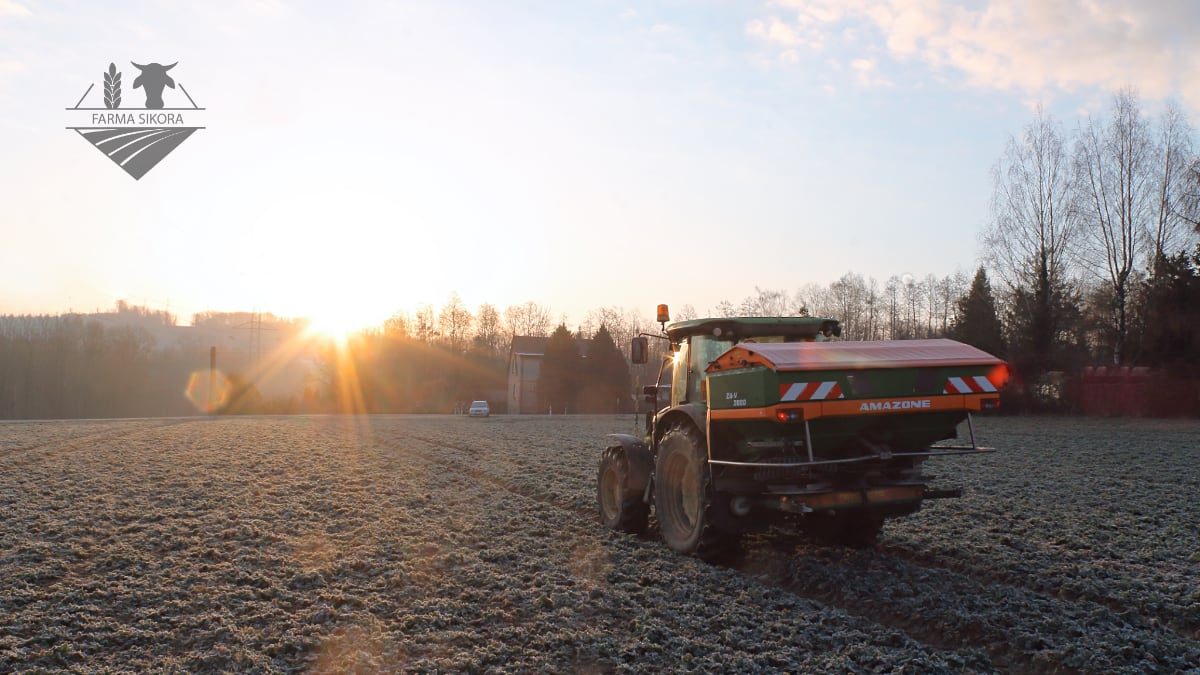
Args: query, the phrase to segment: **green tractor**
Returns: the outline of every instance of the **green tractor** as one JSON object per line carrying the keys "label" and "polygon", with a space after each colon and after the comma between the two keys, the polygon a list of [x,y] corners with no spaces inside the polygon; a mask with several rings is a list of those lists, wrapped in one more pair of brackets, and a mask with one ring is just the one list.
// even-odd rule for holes
{"label": "green tractor", "polygon": [[[821,539],[857,547],[870,546],[877,538],[886,519],[914,513],[925,500],[961,496],[961,490],[932,487],[922,465],[930,457],[990,453],[975,442],[971,413],[999,407],[999,390],[1009,378],[1005,362],[973,347],[946,339],[859,342],[839,341],[840,328],[837,320],[805,317],[700,319],[670,323],[666,305],[658,306],[662,335],[642,335],[631,341],[632,362],[647,363],[649,336],[669,342],[656,384],[642,391],[652,410],[646,413],[646,437],[611,434],[597,470],[600,520],[609,528],[628,533],[644,533],[653,506],[662,539],[675,551],[711,560],[729,553],[742,535],[791,521]],[[964,421],[969,434],[968,442],[954,442]]]}

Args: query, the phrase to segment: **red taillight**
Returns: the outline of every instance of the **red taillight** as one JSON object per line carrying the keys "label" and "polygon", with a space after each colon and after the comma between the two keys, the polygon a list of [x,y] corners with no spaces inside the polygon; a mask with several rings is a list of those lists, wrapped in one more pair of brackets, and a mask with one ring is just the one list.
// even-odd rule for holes
{"label": "red taillight", "polygon": [[785,410],[776,410],[776,419],[780,422],[784,423],[791,422],[803,421],[804,417],[802,409],[785,409]]}
{"label": "red taillight", "polygon": [[998,389],[1002,388],[1007,384],[1010,379],[1010,370],[1007,364],[1000,364],[991,369],[987,375],[987,379]]}

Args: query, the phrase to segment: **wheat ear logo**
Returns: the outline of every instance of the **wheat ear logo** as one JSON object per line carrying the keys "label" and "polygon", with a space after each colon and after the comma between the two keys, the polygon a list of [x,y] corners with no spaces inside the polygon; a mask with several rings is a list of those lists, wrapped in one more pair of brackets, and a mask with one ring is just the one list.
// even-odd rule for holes
{"label": "wheat ear logo", "polygon": [[115,64],[110,63],[109,68],[104,74],[104,86],[103,95],[105,108],[110,109],[116,109],[120,107],[121,97],[121,73],[116,70]]}
{"label": "wheat ear logo", "polygon": [[[77,125],[66,127],[77,133],[135,179],[139,180],[195,132],[206,127],[196,125],[207,109],[198,106],[181,83],[169,74],[178,64],[163,65],[158,62],[143,64],[129,61],[139,71],[132,84],[132,89],[141,89],[145,95],[144,108],[122,108],[122,72],[111,62],[101,76],[101,107],[82,107],[96,85],[91,84],[73,108],[67,108]],[[164,100],[164,90],[170,88],[186,98],[187,106],[173,93],[170,107]]]}

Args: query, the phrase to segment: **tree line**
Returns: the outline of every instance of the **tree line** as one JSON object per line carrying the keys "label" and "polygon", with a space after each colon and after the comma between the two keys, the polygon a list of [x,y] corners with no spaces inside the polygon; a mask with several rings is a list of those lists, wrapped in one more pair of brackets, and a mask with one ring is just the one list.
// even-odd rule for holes
{"label": "tree line", "polygon": [[[655,382],[664,343],[652,340],[650,364],[634,365],[627,362],[630,338],[659,328],[639,311],[610,306],[591,310],[574,330],[553,321],[551,308],[532,301],[500,310],[486,303],[471,312],[454,293],[440,309],[427,304],[412,313],[398,313],[376,328],[359,332],[345,346],[319,340],[307,340],[292,356],[308,363],[312,371],[302,387],[283,396],[259,393],[246,357],[243,371],[228,372],[230,393],[217,412],[233,413],[358,412],[448,412],[470,400],[489,399],[501,411],[508,386],[509,348],[515,336],[549,337],[542,368],[540,409],[562,412],[614,412],[630,410],[642,385]],[[143,325],[107,326],[84,314],[57,316],[0,316],[0,419],[185,415],[207,412],[184,395],[189,379],[208,368],[208,347],[160,346]],[[794,292],[757,288],[739,302],[723,302],[701,313],[687,304],[674,311],[674,320],[713,316],[842,316],[845,340],[952,337],[1020,362],[1035,343],[1026,327],[1035,319],[1020,311],[1016,293],[994,292],[987,272],[981,266],[969,284],[962,272],[942,277],[892,277],[881,284],[852,272],[825,286],[809,284]],[[1175,363],[1193,363],[1198,352],[1195,312],[1200,298],[1200,254],[1176,255],[1163,262],[1154,283],[1136,293],[1138,325],[1146,325],[1145,349]],[[1071,354],[1072,363],[1094,362],[1103,355],[1079,340],[1053,344],[1055,359]],[[173,317],[123,305],[125,314],[173,324]],[[241,315],[202,317],[204,325],[232,326]],[[1086,325],[1087,304],[1076,307],[1078,326]]]}
{"label": "tree line", "polygon": [[195,414],[195,410],[181,394],[195,365],[207,359],[206,355],[184,353],[174,349],[157,349],[145,329],[130,327],[110,328],[79,315],[0,317],[0,419],[17,419],[170,416]]}
{"label": "tree line", "polygon": [[1021,131],[1010,138],[994,168],[990,220],[984,235],[984,263],[1000,283],[997,290],[1005,351],[1019,373],[1031,381],[1050,371],[1076,372],[1083,364],[1166,366],[1174,373],[1194,377],[1200,352],[1195,336],[1200,330],[1200,255],[1195,236],[1200,223],[1200,160],[1195,152],[1193,126],[1178,105],[1167,104],[1159,115],[1146,115],[1134,90],[1118,91],[1103,114],[1089,115],[1069,130],[1041,108]]}
{"label": "tree line", "polygon": [[[266,329],[282,331],[303,344],[289,348],[290,358],[303,360],[312,373],[295,390],[283,395],[259,392],[248,333],[239,333],[239,352],[223,348],[218,358],[228,386],[217,412],[449,412],[469,400],[489,398],[495,408],[503,409],[508,376],[510,344],[515,336],[549,337],[539,409],[561,412],[614,412],[632,409],[639,386],[655,382],[663,344],[653,340],[650,364],[637,366],[628,362],[630,338],[659,328],[639,310],[607,305],[588,311],[572,329],[547,306],[531,301],[503,308],[485,303],[472,310],[454,292],[440,308],[428,303],[412,311],[398,312],[377,327],[359,332],[345,346],[304,337],[303,323],[262,315]],[[191,415],[208,411],[186,394],[190,381],[208,371],[208,344],[164,344],[155,338],[160,328],[176,326],[176,316],[122,302],[111,313],[0,317],[0,419]],[[861,309],[857,299],[870,298],[873,282],[850,272],[826,288],[811,283],[796,293],[758,289],[737,304],[725,302],[701,312],[686,304],[674,311],[676,321],[707,315],[846,314],[847,337],[902,337],[936,335],[947,308],[924,289],[933,285],[962,284],[962,274],[942,279],[889,280],[887,288],[897,289],[892,302],[879,301],[876,309]],[[250,313],[208,312],[192,316],[192,325],[209,329],[232,329],[248,325]]]}
{"label": "tree line", "polygon": [[[120,301],[112,312],[56,315],[0,315],[0,419],[30,419],[183,416],[207,412],[207,393],[201,397],[195,389],[197,383],[207,387],[210,344],[162,339],[176,324],[176,317],[168,312],[135,306]],[[317,387],[304,387],[291,396],[269,400],[256,393],[254,384],[241,373],[252,373],[249,354],[232,354],[222,348],[221,360],[228,397],[220,406],[229,410],[253,408],[257,412],[318,412]],[[240,325],[249,313],[207,314],[193,316],[194,326]],[[296,332],[297,324],[267,314],[262,317],[274,329]]]}

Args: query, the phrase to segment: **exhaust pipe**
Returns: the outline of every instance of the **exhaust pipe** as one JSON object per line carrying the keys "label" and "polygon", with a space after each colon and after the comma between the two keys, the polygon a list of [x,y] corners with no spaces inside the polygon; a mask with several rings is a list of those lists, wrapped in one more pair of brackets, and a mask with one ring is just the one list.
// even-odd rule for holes
{"label": "exhaust pipe", "polygon": [[730,510],[735,516],[744,517],[750,514],[752,505],[748,497],[743,496],[739,496],[733,498],[730,502]]}
{"label": "exhaust pipe", "polygon": [[959,488],[937,489],[926,487],[923,494],[923,498],[928,500],[939,499],[960,498],[963,493],[963,489]]}

